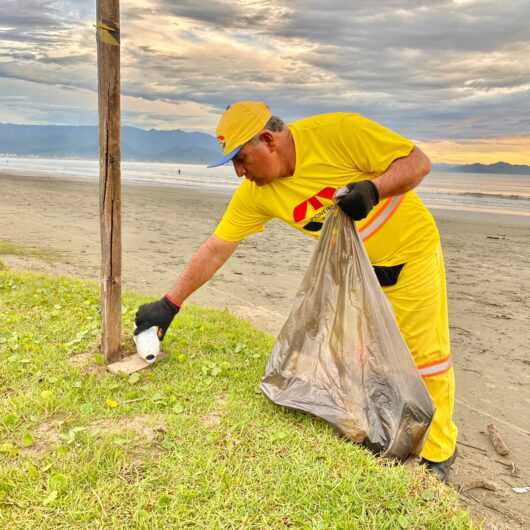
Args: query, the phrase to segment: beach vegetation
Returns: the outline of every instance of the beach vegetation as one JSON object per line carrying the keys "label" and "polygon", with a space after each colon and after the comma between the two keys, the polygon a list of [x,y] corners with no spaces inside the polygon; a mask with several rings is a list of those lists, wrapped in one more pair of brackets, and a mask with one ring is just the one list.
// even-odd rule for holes
{"label": "beach vegetation", "polygon": [[28,246],[16,244],[5,240],[0,240],[0,256],[14,256],[34,258],[40,259],[47,262],[53,262],[60,255],[57,251],[50,249],[33,246]]}
{"label": "beach vegetation", "polygon": [[[295,528],[330,529],[472,529],[469,515],[461,509],[456,494],[418,468],[408,468],[374,457],[368,451],[339,437],[327,424],[313,417],[274,406],[261,393],[258,386],[274,339],[227,312],[185,305],[162,344],[169,355],[148,369],[128,376],[116,376],[106,372],[99,349],[100,315],[98,286],[91,282],[1,270],[0,275],[0,528],[18,529],[114,528],[119,529],[190,528],[276,529]],[[124,349],[132,348],[131,336],[135,309],[148,298],[127,292],[123,297]]]}

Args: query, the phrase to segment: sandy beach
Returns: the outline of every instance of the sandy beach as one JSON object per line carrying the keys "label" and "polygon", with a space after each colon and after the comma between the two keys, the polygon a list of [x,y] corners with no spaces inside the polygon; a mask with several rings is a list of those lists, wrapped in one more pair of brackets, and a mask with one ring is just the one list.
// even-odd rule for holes
{"label": "sandy beach", "polygon": [[[457,401],[456,420],[460,430],[459,458],[453,472],[453,484],[464,484],[477,477],[497,482],[498,491],[474,490],[463,501],[499,528],[523,528],[530,524],[530,494],[517,494],[512,491],[513,486],[530,486],[530,313],[530,300],[527,293],[530,282],[530,217],[435,209],[433,213],[440,229],[446,261],[452,342],[457,376]],[[21,245],[57,251],[58,259],[51,264],[36,258],[4,256],[0,258],[8,267],[98,279],[100,258],[98,192],[96,183],[0,174],[0,239]],[[169,289],[193,252],[211,233],[231,196],[205,190],[137,185],[127,185],[123,191],[123,288],[157,296]],[[277,333],[285,319],[314,247],[314,242],[278,222],[271,222],[265,232],[242,243],[233,257],[209,284],[196,293],[189,301],[201,305],[226,308],[270,333]],[[512,452],[505,459],[495,454],[485,432],[488,423],[495,423]],[[518,476],[514,476],[510,469],[511,461],[518,467]]]}

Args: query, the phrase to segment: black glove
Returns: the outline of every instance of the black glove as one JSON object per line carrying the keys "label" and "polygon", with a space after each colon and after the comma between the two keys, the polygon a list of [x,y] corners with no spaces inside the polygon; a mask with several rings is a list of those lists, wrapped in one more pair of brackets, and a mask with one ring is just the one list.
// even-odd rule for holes
{"label": "black glove", "polygon": [[348,184],[343,193],[340,189],[336,197],[338,206],[349,216],[354,220],[358,221],[365,218],[372,209],[379,201],[379,193],[374,183],[370,180],[364,180],[362,181]]}
{"label": "black glove", "polygon": [[165,296],[159,301],[141,305],[138,309],[135,318],[136,327],[133,334],[137,335],[153,326],[158,326],[158,336],[160,340],[163,340],[167,330],[175,316],[179,311],[180,308]]}

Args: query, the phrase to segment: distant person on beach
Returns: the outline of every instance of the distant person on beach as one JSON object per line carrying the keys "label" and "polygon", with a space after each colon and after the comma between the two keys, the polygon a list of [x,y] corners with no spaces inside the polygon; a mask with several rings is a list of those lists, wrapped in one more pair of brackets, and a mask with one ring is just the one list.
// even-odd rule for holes
{"label": "distant person on beach", "polygon": [[428,157],[408,139],[358,114],[340,112],[313,116],[286,125],[262,102],[242,101],[228,107],[219,121],[216,136],[224,151],[224,157],[212,167],[232,162],[238,177],[244,177],[215,231],[193,256],[172,290],[160,300],[140,307],[136,316],[137,333],[152,326],[158,326],[162,338],[185,300],[212,277],[234,252],[240,241],[261,230],[271,218],[278,218],[309,236],[317,238],[337,189],[347,186],[348,192],[338,200],[339,207],[354,220],[380,283],[393,307],[399,327],[436,407],[436,412],[421,457],[426,467],[444,482],[455,457],[457,430],[453,420],[455,386],[450,347],[444,266],[439,234],[434,219],[413,190],[429,172],[431,167]]}

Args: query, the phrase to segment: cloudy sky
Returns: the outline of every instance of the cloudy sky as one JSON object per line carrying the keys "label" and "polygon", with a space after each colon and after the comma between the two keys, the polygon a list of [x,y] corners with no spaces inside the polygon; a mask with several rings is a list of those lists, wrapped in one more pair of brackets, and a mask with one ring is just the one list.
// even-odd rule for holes
{"label": "cloudy sky", "polygon": [[[265,99],[275,114],[289,121],[311,114],[338,110],[360,112],[415,140],[435,161],[458,162],[480,161],[487,163],[500,160],[530,164],[530,0],[251,0],[121,0],[123,123],[144,128],[199,130],[213,134],[218,117],[226,105],[238,99]],[[0,21],[0,122],[50,124],[97,124],[97,85],[95,23],[96,0],[3,0]]]}

